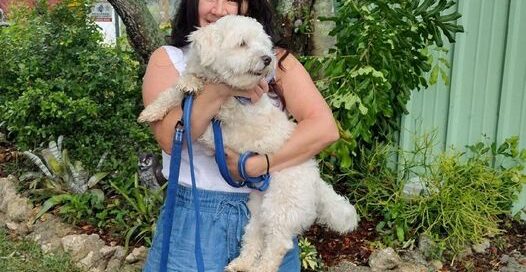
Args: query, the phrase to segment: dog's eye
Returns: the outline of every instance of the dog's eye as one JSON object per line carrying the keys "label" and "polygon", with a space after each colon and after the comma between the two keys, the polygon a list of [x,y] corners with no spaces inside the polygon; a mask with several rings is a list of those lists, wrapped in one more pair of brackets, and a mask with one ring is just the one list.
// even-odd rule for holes
{"label": "dog's eye", "polygon": [[247,44],[244,40],[242,41],[241,42],[239,46],[242,47],[246,47],[247,45]]}

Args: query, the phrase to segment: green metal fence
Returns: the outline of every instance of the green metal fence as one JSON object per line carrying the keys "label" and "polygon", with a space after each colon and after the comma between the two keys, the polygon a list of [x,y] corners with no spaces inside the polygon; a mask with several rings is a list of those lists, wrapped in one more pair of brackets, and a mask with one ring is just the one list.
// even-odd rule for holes
{"label": "green metal fence", "polygon": [[[469,144],[473,144],[487,137],[491,140],[499,143],[511,136],[520,136],[520,148],[526,148],[526,53],[526,0],[459,0],[456,9],[463,15],[459,20],[464,27],[465,33],[456,34],[456,44],[448,45],[450,51],[446,54],[435,53],[435,59],[442,57],[448,60],[451,65],[449,72],[449,85],[442,81],[426,90],[413,93],[408,109],[410,114],[402,118],[402,129],[399,139],[402,148],[410,150],[415,136],[431,132],[435,133],[437,144],[434,151],[443,151],[452,146],[459,149]],[[526,197],[526,185],[519,197]]]}
{"label": "green metal fence", "polygon": [[[480,141],[485,136],[500,142],[507,137],[519,135],[522,149],[526,147],[526,53],[526,0],[459,0],[457,8],[462,15],[460,22],[466,31],[457,35],[455,44],[449,46],[449,53],[441,56],[448,59],[451,66],[449,73],[450,84],[446,85],[442,80],[427,90],[414,93],[408,106],[409,114],[402,119],[402,130],[400,136],[401,147],[410,147],[414,134],[418,135],[435,130],[439,149],[444,150],[451,146],[459,148]],[[437,52],[436,57],[441,55]]]}

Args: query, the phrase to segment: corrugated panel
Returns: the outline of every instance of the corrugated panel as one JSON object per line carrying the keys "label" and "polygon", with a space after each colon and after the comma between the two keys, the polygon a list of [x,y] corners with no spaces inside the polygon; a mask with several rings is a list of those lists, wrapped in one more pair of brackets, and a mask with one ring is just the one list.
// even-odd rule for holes
{"label": "corrugated panel", "polygon": [[[526,148],[526,58],[523,51],[526,47],[526,0],[459,0],[458,11],[463,15],[459,21],[464,27],[465,33],[457,35],[457,43],[452,46],[453,56],[452,61],[451,83],[449,87],[438,85],[423,92],[413,93],[408,109],[410,114],[402,119],[402,130],[400,134],[400,145],[405,149],[411,149],[414,134],[421,135],[425,132],[436,130],[436,150],[451,146],[458,148],[478,142],[484,135],[500,143],[506,138],[517,135],[520,139],[520,148]],[[521,198],[526,195],[526,186],[522,186]]]}
{"label": "corrugated panel", "polygon": [[459,12],[463,15],[459,21],[464,27],[465,33],[457,35],[458,39],[455,45],[454,60],[452,72],[450,103],[446,141],[447,146],[453,145],[459,147],[479,141],[485,135],[493,139],[496,135],[501,82],[505,51],[509,0],[469,0],[459,2]]}
{"label": "corrugated panel", "polygon": [[[411,150],[416,136],[420,137],[425,133],[433,133],[435,138],[435,151],[439,151],[444,150],[446,141],[447,123],[447,119],[449,108],[450,85],[443,81],[440,74],[436,84],[418,92],[412,92],[410,100],[407,106],[409,114],[402,117],[401,124],[402,131],[399,136],[399,145],[405,150]],[[430,49],[434,59],[434,64],[438,63],[438,58],[443,58],[447,60],[451,66],[453,62],[453,57],[454,47],[448,43],[447,39],[444,39],[444,48],[448,49],[448,53],[438,50]],[[447,77],[451,80],[451,69],[447,69],[443,63],[439,66],[446,70]],[[456,4],[448,10],[448,14],[459,10]],[[429,74],[425,76],[429,77]]]}
{"label": "corrugated panel", "polygon": [[[400,140],[401,147],[406,150],[411,149],[415,137],[419,137],[424,133],[433,133],[435,137],[436,151],[443,150],[445,146],[446,133],[447,129],[447,119],[449,104],[450,86],[441,80],[440,75],[438,82],[427,89],[412,93],[411,98],[407,106],[407,108],[410,114],[402,117]],[[451,65],[453,54],[451,48],[448,53],[438,52],[433,53],[435,60],[441,57],[445,58]],[[451,78],[451,71],[444,67],[447,72],[448,78]]]}
{"label": "corrugated panel", "polygon": [[526,58],[524,51],[526,44],[526,1],[522,0],[512,0],[510,7],[510,13],[508,27],[508,35],[506,51],[506,60],[504,66],[502,85],[502,92],[498,123],[498,129],[497,138],[499,142],[512,135],[518,135],[521,140],[522,148],[526,148]]}
{"label": "corrugated panel", "polygon": [[504,66],[506,55],[506,45],[510,0],[460,0],[457,9],[463,16],[458,21],[464,26],[465,32],[456,35],[457,42],[451,47],[449,58],[452,65],[450,77],[450,86],[444,86],[443,82],[422,92],[414,92],[408,107],[410,114],[402,119],[402,129],[399,142],[404,149],[410,147],[415,134],[420,136],[425,132],[436,131],[436,149],[443,150],[447,147],[454,146],[459,148],[482,140],[484,134],[494,140],[497,135],[501,94]]}

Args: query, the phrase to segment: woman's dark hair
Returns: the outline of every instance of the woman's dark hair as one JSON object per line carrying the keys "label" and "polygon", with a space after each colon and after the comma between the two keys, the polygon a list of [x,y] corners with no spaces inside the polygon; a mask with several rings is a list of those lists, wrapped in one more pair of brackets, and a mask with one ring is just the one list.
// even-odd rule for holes
{"label": "woman's dark hair", "polygon": [[[199,25],[199,17],[198,10],[199,0],[181,0],[178,11],[172,23],[171,45],[178,47],[183,47],[189,44],[187,37],[190,33],[196,30]],[[286,51],[285,52],[278,62],[278,66],[283,70],[282,61],[286,58],[289,53],[287,46],[278,34],[273,30],[274,24],[274,14],[273,9],[268,0],[245,0],[248,4],[246,16],[256,19],[263,27],[266,33],[270,36],[274,46],[282,48]],[[282,92],[277,84],[273,81],[269,85],[272,90],[279,96],[282,103],[285,107],[285,102],[283,98]],[[238,7],[242,6],[243,0],[237,0]],[[241,8],[238,8],[239,12],[241,12]]]}
{"label": "woman's dark hair", "polygon": [[[196,29],[199,25],[198,6],[200,0],[182,0],[177,13],[172,23],[171,45],[178,47],[182,47],[188,44],[187,35]],[[282,40],[278,36],[273,29],[274,23],[274,12],[268,0],[246,0],[248,5],[246,16],[256,19],[259,23],[263,25],[265,31],[271,38],[274,45],[284,48],[286,47]],[[237,0],[238,6],[242,7],[243,0]]]}

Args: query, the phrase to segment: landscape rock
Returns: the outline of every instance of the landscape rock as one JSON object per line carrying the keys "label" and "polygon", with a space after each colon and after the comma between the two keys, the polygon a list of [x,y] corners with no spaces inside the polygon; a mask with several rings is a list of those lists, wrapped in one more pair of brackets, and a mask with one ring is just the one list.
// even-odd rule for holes
{"label": "landscape rock", "polygon": [[381,250],[375,251],[370,255],[369,261],[369,265],[373,271],[379,271],[392,270],[396,268],[400,265],[402,261],[398,254],[391,248],[389,247]]}
{"label": "landscape rock", "polygon": [[120,246],[115,246],[115,250],[107,264],[105,271],[108,272],[117,271],[121,266],[125,257],[126,251],[125,253],[124,247]]}
{"label": "landscape rock", "polygon": [[358,266],[355,264],[351,262],[347,261],[343,261],[341,262],[335,266],[331,267],[328,268],[328,272],[370,272],[372,271],[370,267],[364,266]]}
{"label": "landscape rock", "polygon": [[19,196],[16,191],[15,182],[16,184],[16,177],[10,176],[6,178],[0,178],[0,213],[5,214],[3,221],[13,221],[17,223],[25,221],[30,216],[32,207],[28,200],[24,198]]}
{"label": "landscape rock", "polygon": [[56,250],[61,250],[62,248],[61,238],[73,232],[73,228],[61,222],[59,218],[55,216],[46,214],[41,218],[43,219],[36,222],[38,223],[32,226],[33,230],[28,236],[28,238],[38,243],[41,247],[44,253],[52,252]]}
{"label": "landscape rock", "polygon": [[142,246],[138,248],[134,248],[132,252],[127,256],[126,255],[125,261],[130,264],[135,263],[146,258],[148,250],[143,246]]}
{"label": "landscape rock", "polygon": [[473,251],[477,253],[484,253],[486,249],[488,249],[490,246],[490,241],[488,239],[484,238],[480,243],[473,245],[472,246]]}
{"label": "landscape rock", "polygon": [[89,235],[85,234],[74,234],[72,235],[67,235],[61,239],[63,250],[71,255],[72,259],[75,261],[81,261],[90,264],[85,267],[90,269],[93,264],[92,259],[100,259],[100,249],[106,245],[104,243],[97,234],[93,234]]}

